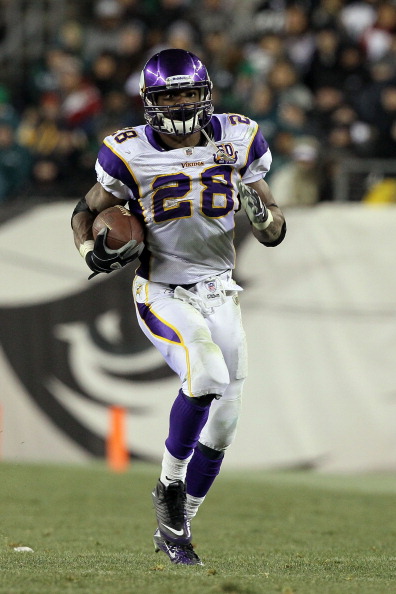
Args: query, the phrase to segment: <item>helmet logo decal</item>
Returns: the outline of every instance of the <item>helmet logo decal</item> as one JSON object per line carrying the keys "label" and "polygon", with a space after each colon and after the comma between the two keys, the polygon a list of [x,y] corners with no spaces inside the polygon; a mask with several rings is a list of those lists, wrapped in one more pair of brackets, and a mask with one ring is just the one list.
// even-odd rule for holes
{"label": "helmet logo decal", "polygon": [[193,84],[194,80],[192,76],[190,75],[176,75],[174,76],[170,76],[166,78],[166,85],[185,84]]}

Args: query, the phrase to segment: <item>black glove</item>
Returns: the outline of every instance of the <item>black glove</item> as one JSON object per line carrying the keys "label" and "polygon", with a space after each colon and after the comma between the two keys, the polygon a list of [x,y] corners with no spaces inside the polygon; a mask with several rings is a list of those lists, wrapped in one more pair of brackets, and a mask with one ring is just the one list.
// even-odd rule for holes
{"label": "black glove", "polygon": [[95,241],[94,250],[87,253],[85,259],[88,266],[94,272],[89,276],[89,280],[100,273],[108,273],[121,268],[139,257],[144,247],[143,243],[137,244],[136,240],[131,240],[119,249],[110,249],[106,244],[107,228],[103,228],[99,233]]}

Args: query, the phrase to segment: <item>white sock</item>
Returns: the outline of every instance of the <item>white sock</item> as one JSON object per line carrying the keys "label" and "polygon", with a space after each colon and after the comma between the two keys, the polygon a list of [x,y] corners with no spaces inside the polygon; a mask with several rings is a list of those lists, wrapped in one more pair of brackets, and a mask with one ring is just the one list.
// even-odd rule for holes
{"label": "white sock", "polygon": [[188,464],[191,459],[192,455],[186,459],[182,460],[176,458],[170,454],[166,447],[165,449],[162,462],[162,466],[160,478],[161,482],[166,486],[167,486],[172,482],[179,480],[185,482]]}
{"label": "white sock", "polygon": [[202,497],[195,497],[191,495],[187,494],[186,510],[187,514],[187,519],[190,520],[195,517],[200,506],[203,502],[206,496]]}

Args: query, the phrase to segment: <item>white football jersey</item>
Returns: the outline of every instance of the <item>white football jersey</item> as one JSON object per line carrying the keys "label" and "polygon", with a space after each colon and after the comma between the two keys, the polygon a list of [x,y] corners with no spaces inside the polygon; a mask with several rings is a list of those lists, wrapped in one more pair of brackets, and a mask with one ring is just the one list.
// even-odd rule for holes
{"label": "white football jersey", "polygon": [[235,253],[233,244],[235,213],[239,208],[239,204],[236,183],[240,178],[247,183],[256,181],[264,177],[271,164],[271,153],[257,123],[239,114],[215,114],[212,118],[213,142],[206,145],[167,150],[158,142],[156,134],[147,124],[118,131],[106,138],[99,152],[96,165],[97,179],[105,189],[117,197],[128,201],[131,212],[143,217],[146,229],[145,249],[140,259],[139,275],[151,281],[173,284],[191,284],[233,268],[235,264]]}

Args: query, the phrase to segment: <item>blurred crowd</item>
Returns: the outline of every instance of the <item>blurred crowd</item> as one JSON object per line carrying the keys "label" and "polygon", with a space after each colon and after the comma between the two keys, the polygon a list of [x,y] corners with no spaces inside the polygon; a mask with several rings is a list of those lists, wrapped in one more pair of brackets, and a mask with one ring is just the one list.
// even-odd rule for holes
{"label": "blurred crowd", "polygon": [[[22,198],[55,199],[83,196],[95,180],[94,165],[98,149],[104,137],[118,129],[144,123],[139,91],[139,74],[146,60],[157,51],[169,47],[188,49],[199,55],[207,66],[214,84],[215,111],[243,113],[258,122],[273,152],[273,167],[267,179],[281,205],[310,204],[334,198],[332,181],[338,163],[347,157],[394,159],[396,154],[396,0],[299,0],[84,0],[69,0],[64,22],[39,59],[27,59],[20,84],[0,73],[0,203]],[[2,39],[9,33],[4,23],[0,30],[0,60]],[[290,198],[290,187],[296,190]]]}

